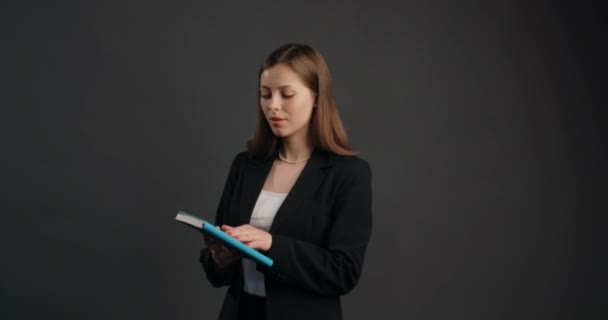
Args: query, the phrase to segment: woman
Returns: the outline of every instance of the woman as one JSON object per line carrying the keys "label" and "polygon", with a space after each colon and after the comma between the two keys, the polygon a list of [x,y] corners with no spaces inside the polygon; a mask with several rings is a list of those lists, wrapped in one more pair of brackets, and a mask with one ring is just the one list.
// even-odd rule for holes
{"label": "woman", "polygon": [[209,281],[214,287],[229,286],[220,314],[220,319],[342,319],[340,297],[353,289],[361,275],[365,252],[371,233],[371,170],[367,162],[361,159],[351,150],[333,99],[330,73],[324,60],[318,51],[306,45],[288,44],[280,47],[270,54],[260,68],[258,77],[259,81],[257,127],[245,151],[238,154],[233,161],[218,207],[215,224],[230,235],[274,260],[273,266],[269,268],[247,259],[204,236],[206,247],[201,252],[200,260]]}

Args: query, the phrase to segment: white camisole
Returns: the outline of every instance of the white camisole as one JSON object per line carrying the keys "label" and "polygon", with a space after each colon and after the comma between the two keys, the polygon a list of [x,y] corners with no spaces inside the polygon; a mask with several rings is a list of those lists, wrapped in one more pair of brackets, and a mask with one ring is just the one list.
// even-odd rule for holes
{"label": "white camisole", "polygon": [[[255,204],[249,224],[262,230],[269,231],[275,216],[277,212],[287,195],[287,193],[279,193],[262,190]],[[264,274],[256,270],[256,263],[248,259],[243,259],[242,263],[244,278],[243,290],[250,294],[258,296],[265,296]]]}

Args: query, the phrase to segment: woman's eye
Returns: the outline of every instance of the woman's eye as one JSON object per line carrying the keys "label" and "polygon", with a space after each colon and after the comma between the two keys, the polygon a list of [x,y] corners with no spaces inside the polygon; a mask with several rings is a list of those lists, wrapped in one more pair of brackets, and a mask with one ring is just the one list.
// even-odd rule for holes
{"label": "woman's eye", "polygon": [[[289,95],[283,95],[281,96],[285,99],[289,99],[293,97],[295,95],[293,94]],[[261,95],[262,98],[266,99],[270,99],[271,97],[271,95]]]}

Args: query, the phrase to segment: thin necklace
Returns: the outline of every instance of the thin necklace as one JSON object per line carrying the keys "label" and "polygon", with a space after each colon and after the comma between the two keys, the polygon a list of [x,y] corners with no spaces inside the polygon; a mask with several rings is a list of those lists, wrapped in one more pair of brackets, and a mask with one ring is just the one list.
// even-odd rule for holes
{"label": "thin necklace", "polygon": [[304,159],[299,160],[295,160],[293,161],[285,159],[281,154],[282,149],[280,149],[278,154],[280,159],[281,160],[287,163],[292,164],[300,163],[306,161],[310,158],[310,156]]}

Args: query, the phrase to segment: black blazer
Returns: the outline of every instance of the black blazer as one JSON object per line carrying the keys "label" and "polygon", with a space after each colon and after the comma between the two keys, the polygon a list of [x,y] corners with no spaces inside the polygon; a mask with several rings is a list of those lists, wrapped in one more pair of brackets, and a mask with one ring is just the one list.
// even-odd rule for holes
{"label": "black blazer", "polygon": [[[343,156],[330,154],[319,149],[315,149],[300,175],[279,209],[271,225],[272,245],[269,251],[265,252],[275,262],[271,268],[258,264],[256,269],[265,275],[267,319],[311,320],[342,319],[340,296],[349,292],[357,283],[361,274],[365,253],[372,229],[372,212],[371,169],[367,162],[356,156]],[[236,226],[249,223],[253,208],[274,161],[258,162],[249,157],[247,152],[241,152],[234,159],[219,203],[215,223]],[[204,248],[201,252],[200,259],[207,278],[214,287],[230,286],[223,303],[219,320],[237,319],[238,304],[243,285],[243,274],[240,260],[224,270],[216,269],[208,249]]]}

